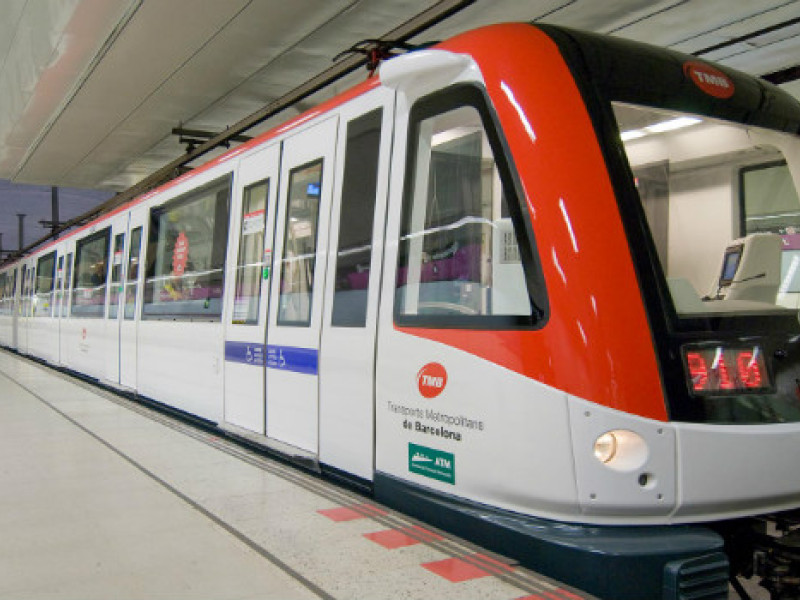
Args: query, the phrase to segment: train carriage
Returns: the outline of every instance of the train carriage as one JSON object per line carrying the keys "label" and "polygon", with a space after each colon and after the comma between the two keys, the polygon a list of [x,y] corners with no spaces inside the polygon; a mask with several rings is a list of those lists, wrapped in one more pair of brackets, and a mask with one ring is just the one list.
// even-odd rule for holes
{"label": "train carriage", "polygon": [[[385,62],[376,77],[0,270],[0,341],[3,345],[168,406],[373,492],[378,499],[513,556],[553,576],[606,598],[678,597],[677,588],[697,585],[713,597],[726,597],[728,569],[723,532],[745,537],[764,556],[762,576],[784,561],[789,569],[766,585],[776,594],[800,568],[788,552],[800,519],[783,513],[787,536],[773,539],[763,534],[764,515],[800,508],[800,200],[800,103],[765,82],[693,57],[636,43],[544,25],[512,24],[484,28]],[[730,569],[748,574],[747,563],[736,558]]]}

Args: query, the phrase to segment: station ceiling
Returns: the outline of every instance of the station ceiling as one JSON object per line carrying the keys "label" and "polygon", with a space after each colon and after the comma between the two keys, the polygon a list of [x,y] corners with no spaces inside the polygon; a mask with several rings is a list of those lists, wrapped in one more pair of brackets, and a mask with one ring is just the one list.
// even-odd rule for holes
{"label": "station ceiling", "polygon": [[[3,0],[0,10],[0,179],[55,186],[117,190],[126,189],[187,151],[172,128],[220,132],[332,65],[332,58],[360,40],[379,37],[440,2],[430,0]],[[515,20],[548,22],[619,36],[694,53],[756,75],[790,73],[786,87],[800,98],[797,68],[800,61],[800,0],[749,0],[743,3],[726,0],[479,0],[412,40],[418,42],[437,40],[482,24]],[[286,118],[367,76],[363,68],[278,118]],[[253,135],[272,125],[269,121],[248,133]]]}

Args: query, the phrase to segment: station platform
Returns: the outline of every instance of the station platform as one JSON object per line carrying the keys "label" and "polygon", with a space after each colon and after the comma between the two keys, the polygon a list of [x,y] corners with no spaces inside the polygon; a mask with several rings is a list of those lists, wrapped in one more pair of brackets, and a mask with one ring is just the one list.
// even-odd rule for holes
{"label": "station platform", "polygon": [[574,600],[591,596],[523,568],[510,561],[381,506],[365,497],[134,401],[9,352],[0,349],[0,598],[70,599],[205,598],[238,600],[295,599],[389,599]]}

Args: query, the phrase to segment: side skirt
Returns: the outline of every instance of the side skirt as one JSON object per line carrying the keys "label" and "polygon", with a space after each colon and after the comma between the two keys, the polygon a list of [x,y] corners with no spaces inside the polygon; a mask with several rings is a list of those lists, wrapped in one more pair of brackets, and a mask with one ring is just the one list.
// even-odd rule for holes
{"label": "side skirt", "polygon": [[702,587],[707,594],[703,598],[727,598],[728,564],[722,536],[702,526],[595,526],[556,522],[502,510],[423,488],[379,472],[375,476],[374,491],[376,500],[397,510],[453,533],[500,554],[516,559],[524,566],[600,597],[617,600],[630,600],[683,598],[687,587]]}

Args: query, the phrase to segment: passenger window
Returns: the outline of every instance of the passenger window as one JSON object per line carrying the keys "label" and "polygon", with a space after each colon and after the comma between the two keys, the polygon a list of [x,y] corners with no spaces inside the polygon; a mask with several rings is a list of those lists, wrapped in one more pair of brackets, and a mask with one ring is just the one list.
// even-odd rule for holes
{"label": "passenger window", "polygon": [[347,128],[347,139],[340,209],[338,246],[336,258],[336,271],[335,288],[332,311],[332,325],[342,327],[364,327],[366,323],[368,294],[372,253],[373,224],[375,211],[382,114],[381,108],[349,122]]}
{"label": "passenger window", "polygon": [[55,254],[54,252],[39,259],[37,265],[37,271],[38,275],[35,284],[32,316],[37,317],[52,316],[52,300],[54,285],[55,263],[56,265]]}
{"label": "passenger window", "polygon": [[102,318],[104,313],[106,294],[107,262],[109,245],[110,229],[106,229],[78,241],[76,247],[76,260],[72,298],[72,317]]}
{"label": "passenger window", "polygon": [[221,314],[225,258],[227,246],[228,218],[231,178],[227,176],[203,188],[152,210],[147,259],[148,263],[144,294],[143,314],[144,318],[167,318],[172,319],[207,318],[218,320]]}
{"label": "passenger window", "polygon": [[[519,206],[509,203],[509,197],[516,199],[508,177],[503,178],[495,155],[501,145],[487,133],[487,115],[480,110],[482,103],[470,89],[475,104],[465,106],[462,98],[451,92],[453,102],[424,100],[412,112],[409,165],[406,185],[396,287],[396,318],[398,323],[410,325],[503,327],[534,324],[541,314],[532,302],[521,249],[530,254],[531,247]],[[512,219],[512,207],[518,216]]]}
{"label": "passenger window", "polygon": [[117,319],[119,310],[119,301],[121,289],[121,280],[123,260],[124,242],[125,234],[121,233],[115,236],[114,247],[112,258],[111,273],[111,280],[109,296],[109,302],[108,319]]}
{"label": "passenger window", "polygon": [[311,311],[313,292],[319,208],[322,180],[322,159],[294,169],[290,172],[284,244],[281,265],[280,294],[278,312],[278,324],[292,326],[309,326],[311,321]]}
{"label": "passenger window", "polygon": [[263,269],[270,267],[264,264],[264,238],[266,223],[266,212],[269,187],[269,181],[265,180],[247,187],[244,191],[242,202],[242,216],[235,288],[235,294],[232,323],[237,324],[256,324],[258,319],[261,291],[261,281]]}
{"label": "passenger window", "polygon": [[5,315],[11,314],[9,311],[9,302],[10,295],[9,293],[11,278],[7,273],[0,273],[0,314]]}
{"label": "passenger window", "polygon": [[131,320],[135,318],[135,310],[136,300],[138,293],[138,286],[139,270],[141,247],[142,227],[137,227],[131,232],[129,258],[125,288],[124,319]]}

